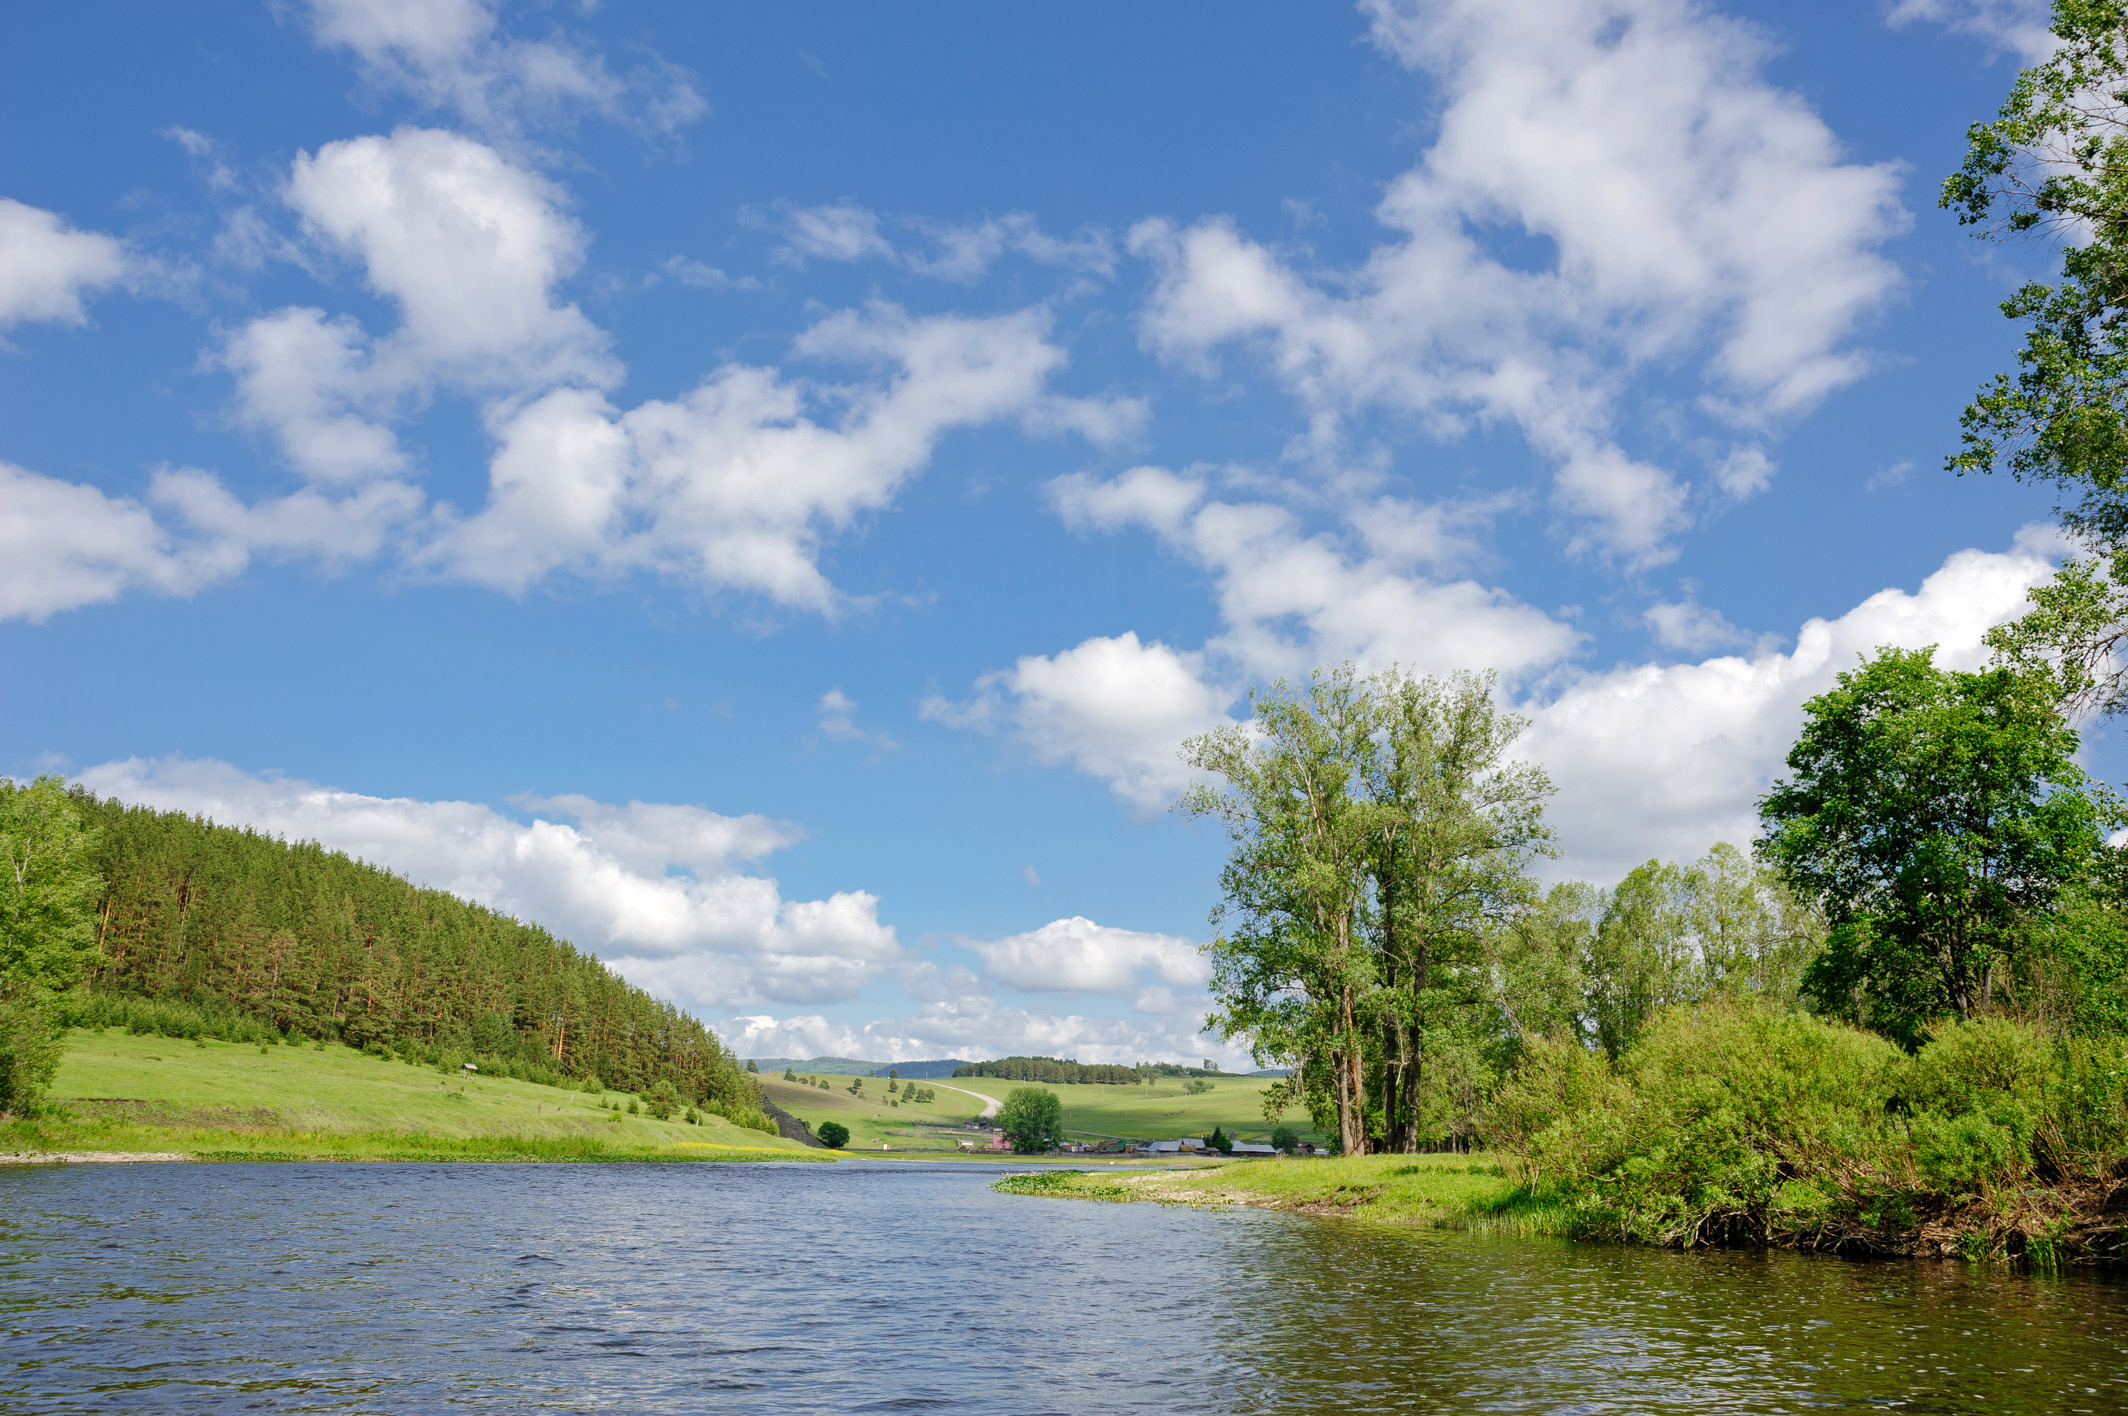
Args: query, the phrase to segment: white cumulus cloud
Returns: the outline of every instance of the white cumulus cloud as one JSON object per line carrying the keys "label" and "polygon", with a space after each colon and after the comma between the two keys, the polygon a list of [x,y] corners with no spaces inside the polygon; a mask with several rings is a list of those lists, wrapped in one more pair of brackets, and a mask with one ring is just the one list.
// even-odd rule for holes
{"label": "white cumulus cloud", "polygon": [[1718,840],[1747,845],[1756,834],[1756,800],[1777,775],[1801,725],[1804,700],[1833,688],[1835,677],[1881,646],[1938,646],[1938,664],[1974,669],[1988,657],[1980,639],[1988,628],[2022,611],[2028,589],[2050,575],[2054,532],[2033,530],[2007,552],[1960,551],[1913,590],[1886,588],[1838,617],[1805,622],[1789,652],[1772,649],[1681,664],[1632,666],[1586,675],[1532,710],[1533,726],[1519,750],[1547,767],[1559,789],[1549,812],[1566,855],[1558,870],[1607,883],[1647,858],[1695,858]]}
{"label": "white cumulus cloud", "polygon": [[24,322],[52,322],[79,325],[85,321],[84,295],[123,281],[133,269],[124,244],[111,236],[69,227],[54,213],[0,196],[0,331]]}
{"label": "white cumulus cloud", "polygon": [[[1805,102],[1760,77],[1766,47],[1753,30],[1681,0],[1460,0],[1424,5],[1368,3],[1378,46],[1439,80],[1444,104],[1434,141],[1417,167],[1392,182],[1376,214],[1395,235],[1356,269],[1318,273],[1242,233],[1229,218],[1141,223],[1130,242],[1158,276],[1140,326],[1148,348],[1175,362],[1208,368],[1215,351],[1238,342],[1258,350],[1322,428],[1369,404],[1415,415],[1435,436],[1452,437],[1473,423],[1510,422],[1557,467],[1554,494],[1578,546],[1643,566],[1662,562],[1691,516],[1686,491],[1672,472],[1623,449],[1613,423],[1637,373],[1693,353],[1706,359],[1702,403],[1724,419],[1753,424],[1806,408],[1868,367],[1853,332],[1897,290],[1899,274],[1878,248],[1905,225],[1893,167],[1847,162],[1832,134]],[[1552,256],[1531,268],[1502,261],[1477,233],[1500,226],[1542,243]],[[1736,466],[1724,484],[1738,494],[1767,469]]]}
{"label": "white cumulus cloud", "polygon": [[1054,921],[1034,930],[994,940],[964,941],[984,962],[984,976],[1012,988],[1042,992],[1138,994],[1154,979],[1164,985],[1200,987],[1209,976],[1209,968],[1195,940],[1101,925],[1079,915]]}

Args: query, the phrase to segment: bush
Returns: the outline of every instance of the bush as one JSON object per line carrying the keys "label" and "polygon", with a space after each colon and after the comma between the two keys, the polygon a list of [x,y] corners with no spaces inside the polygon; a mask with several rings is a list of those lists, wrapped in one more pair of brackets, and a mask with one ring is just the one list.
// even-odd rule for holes
{"label": "bush", "polygon": [[825,1146],[832,1149],[842,1149],[847,1143],[851,1134],[847,1127],[838,1122],[828,1121],[821,1124],[815,1132],[816,1138]]}
{"label": "bush", "polygon": [[52,1009],[61,1026],[89,1028],[119,1027],[136,1036],[159,1035],[191,1041],[204,1037],[245,1044],[281,1041],[278,1031],[257,1019],[220,1004],[211,997],[189,1000],[172,998],[154,999],[109,995],[85,995],[66,998]]}
{"label": "bush", "polygon": [[1280,1124],[1271,1131],[1270,1144],[1277,1150],[1290,1152],[1296,1148],[1299,1142],[1299,1133],[1290,1125]]}
{"label": "bush", "polygon": [[672,1082],[662,1079],[651,1088],[644,1099],[644,1109],[654,1118],[661,1121],[669,1119],[680,1107],[682,1103]]}
{"label": "bush", "polygon": [[1575,1212],[1583,1230],[1658,1243],[1764,1242],[1799,1213],[1821,1212],[1829,1196],[1811,1180],[1847,1181],[1873,1176],[1888,1137],[1886,1110],[1906,1060],[1897,1046],[1877,1036],[1810,1017],[1740,1006],[1712,1005],[1658,1013],[1614,1069],[1598,1054],[1570,1042],[1533,1045],[1517,1077],[1501,1090],[1491,1114],[1496,1142],[1516,1157],[1530,1185],[1552,1190]]}

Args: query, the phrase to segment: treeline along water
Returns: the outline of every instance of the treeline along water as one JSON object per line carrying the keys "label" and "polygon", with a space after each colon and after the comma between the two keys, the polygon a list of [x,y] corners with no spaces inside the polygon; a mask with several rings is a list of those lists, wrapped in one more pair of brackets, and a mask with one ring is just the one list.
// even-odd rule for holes
{"label": "treeline along water", "polygon": [[323,848],[97,797],[78,788],[71,793],[84,821],[98,832],[97,861],[104,883],[87,983],[94,996],[174,1002],[207,1015],[232,1013],[288,1035],[337,1038],[354,1046],[482,1056],[508,1068],[542,1069],[634,1092],[667,1079],[689,1099],[758,1108],[759,1090],[707,1027],[673,1006],[627,984],[595,959],[546,931]]}
{"label": "treeline along water", "polygon": [[2034,1277],[1983,1267],[1517,1241],[1284,1215],[1034,1199],[990,1193],[994,1170],[853,1163],[831,1166],[94,1166],[0,1169],[0,1410],[23,1413],[249,1411],[1005,1412],[1540,1411],[1546,1412],[2115,1411],[2128,1407],[2128,1289],[2089,1275]]}

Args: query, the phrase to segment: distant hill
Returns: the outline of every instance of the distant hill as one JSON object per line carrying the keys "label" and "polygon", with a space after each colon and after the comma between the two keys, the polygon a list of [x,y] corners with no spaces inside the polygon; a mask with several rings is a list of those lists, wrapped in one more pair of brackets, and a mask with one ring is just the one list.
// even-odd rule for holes
{"label": "distant hill", "polygon": [[104,882],[96,913],[99,948],[89,970],[87,1006],[140,1004],[151,1015],[188,1016],[211,1037],[246,1036],[263,1027],[287,1039],[336,1040],[360,1050],[476,1065],[538,1082],[596,1079],[610,1089],[634,1092],[668,1080],[686,1099],[754,1112],[760,1090],[720,1040],[695,1018],[629,984],[601,961],[540,928],[309,843],[98,797],[76,786],[70,795],[84,825],[98,832],[94,863]]}
{"label": "distant hill", "polygon": [[895,1062],[835,1057],[818,1057],[809,1059],[775,1058],[751,1058],[760,1073],[775,1075],[787,1069],[802,1074],[885,1076],[890,1069],[898,1072],[901,1077],[926,1080],[952,1077],[956,1068],[972,1064],[959,1059]]}

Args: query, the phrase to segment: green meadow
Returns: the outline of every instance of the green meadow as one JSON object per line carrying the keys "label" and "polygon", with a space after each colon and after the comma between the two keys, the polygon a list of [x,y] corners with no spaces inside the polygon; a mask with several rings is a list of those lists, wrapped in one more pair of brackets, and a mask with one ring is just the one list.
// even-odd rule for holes
{"label": "green meadow", "polygon": [[252,1045],[123,1033],[73,1030],[50,1096],[57,1114],[0,1125],[0,1154],[94,1152],[177,1154],[219,1159],[403,1159],[712,1160],[821,1158],[821,1152],[705,1115],[698,1126],[625,1113],[628,1097],[617,1093],[597,1094],[387,1061],[335,1044]]}
{"label": "green meadow", "polygon": [[[814,1127],[831,1119],[851,1128],[851,1150],[955,1150],[958,1141],[974,1135],[965,1127],[986,1105],[970,1092],[1002,1101],[1017,1086],[1038,1086],[1057,1095],[1063,1104],[1065,1129],[1069,1138],[1091,1142],[1125,1139],[1172,1139],[1208,1134],[1216,1125],[1237,1140],[1267,1140],[1271,1125],[1263,1117],[1263,1097],[1270,1079],[1241,1077],[1210,1079],[1208,1091],[1185,1093],[1183,1078],[1133,1086],[1046,1084],[970,1076],[915,1083],[935,1090],[936,1102],[889,1105],[901,1095],[887,1093],[887,1078],[827,1076],[827,1090],[765,1074],[761,1079],[769,1099]],[[1303,1138],[1321,1140],[1297,1109],[1284,1118]],[[863,1090],[854,1097],[849,1090],[852,1080],[861,1080]]]}

